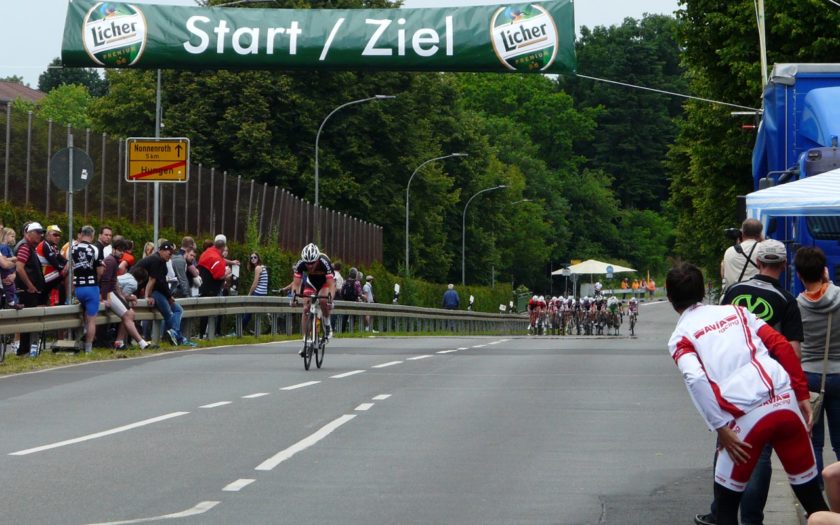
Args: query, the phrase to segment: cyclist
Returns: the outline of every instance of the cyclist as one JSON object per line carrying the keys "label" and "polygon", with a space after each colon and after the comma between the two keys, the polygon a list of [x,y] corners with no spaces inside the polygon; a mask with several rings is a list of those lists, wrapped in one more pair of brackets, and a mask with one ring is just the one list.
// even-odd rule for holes
{"label": "cyclist", "polygon": [[630,314],[635,316],[638,317],[639,305],[638,301],[635,297],[631,297],[628,304],[628,310]]}
{"label": "cyclist", "polygon": [[[326,298],[335,296],[336,288],[334,271],[330,260],[319,249],[315,244],[311,243],[304,247],[301,253],[301,258],[293,267],[294,278],[292,284],[292,290],[304,297],[302,323],[301,323],[304,339],[308,329],[308,315],[311,296],[315,295],[319,297],[326,337],[330,339],[332,335],[330,316],[331,306]],[[303,356],[303,348],[299,354]]]}
{"label": "cyclist", "polygon": [[540,311],[539,306],[539,296],[533,295],[528,304],[528,308],[530,323],[528,330],[529,330],[529,333],[535,329],[536,325],[536,321],[538,317]]}

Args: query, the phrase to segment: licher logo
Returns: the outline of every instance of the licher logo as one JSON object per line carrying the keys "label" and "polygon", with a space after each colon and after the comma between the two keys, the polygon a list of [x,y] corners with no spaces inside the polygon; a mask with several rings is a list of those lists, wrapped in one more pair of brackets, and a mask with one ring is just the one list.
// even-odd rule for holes
{"label": "licher logo", "polygon": [[547,10],[536,4],[528,4],[524,6],[501,7],[494,13],[491,23],[491,34],[493,46],[497,56],[508,69],[523,72],[528,72],[548,69],[554,63],[559,47],[559,34],[553,18]]}
{"label": "licher logo", "polygon": [[145,47],[147,36],[147,26],[145,18],[141,11],[133,5],[102,2],[93,6],[88,12],[83,23],[83,39],[85,50],[93,61],[102,66],[133,66],[141,57]]}

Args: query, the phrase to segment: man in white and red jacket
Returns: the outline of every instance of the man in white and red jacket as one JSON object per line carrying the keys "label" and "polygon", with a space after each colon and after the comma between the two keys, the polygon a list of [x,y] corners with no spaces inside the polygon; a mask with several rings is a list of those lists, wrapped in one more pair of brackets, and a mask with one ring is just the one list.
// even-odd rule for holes
{"label": "man in white and red jacket", "polygon": [[791,346],[784,337],[743,308],[730,305],[722,306],[701,304],[705,294],[703,275],[695,265],[684,263],[669,272],[666,281],[667,295],[673,307],[681,316],[669,342],[669,352],[680,370],[692,400],[709,428],[717,432],[720,451],[715,468],[715,495],[718,501],[717,524],[722,525],[736,524],[740,499],[763,447],[771,443],[785,469],[794,492],[809,514],[828,509],[819,488],[815,457],[809,438],[811,415],[807,383],[799,361]]}
{"label": "man in white and red jacket", "polygon": [[199,258],[198,264],[198,268],[202,283],[200,289],[200,297],[215,297],[220,295],[223,288],[225,279],[231,274],[222,253],[226,245],[226,237],[219,233],[214,240],[214,245],[206,249]]}

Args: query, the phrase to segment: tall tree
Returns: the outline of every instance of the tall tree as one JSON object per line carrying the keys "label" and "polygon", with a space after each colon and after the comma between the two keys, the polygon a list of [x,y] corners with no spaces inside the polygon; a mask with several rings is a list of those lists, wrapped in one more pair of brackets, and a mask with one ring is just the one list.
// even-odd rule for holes
{"label": "tall tree", "polygon": [[[717,267],[727,241],[720,232],[725,226],[736,225],[735,196],[752,190],[750,163],[754,137],[740,130],[742,121],[732,118],[728,108],[697,102],[686,103],[686,117],[669,157],[671,179],[669,207],[674,217],[677,253],[705,266],[711,276],[718,276]],[[758,108],[761,103],[761,83],[758,36],[755,26],[755,3],[745,0],[722,3],[711,0],[682,1],[678,14],[683,61],[693,92],[702,97]],[[835,62],[840,60],[840,35],[836,32],[840,22],[840,11],[822,2],[786,2],[782,0],[766,0],[768,59],[770,64],[788,62]]]}
{"label": "tall tree", "polygon": [[[677,134],[676,118],[682,114],[682,98],[581,78],[567,79],[567,85],[578,108],[600,108],[597,118],[597,131],[590,139],[579,142],[579,152],[587,157],[589,168],[602,170],[611,176],[616,193],[623,207],[659,210],[667,194],[668,184],[663,163],[669,146]],[[679,62],[677,23],[673,17],[661,15],[647,15],[640,20],[627,18],[620,26],[581,28],[581,38],[577,41],[578,72],[583,75],[673,92],[686,92],[686,85]]]}
{"label": "tall tree", "polygon": [[94,69],[84,68],[64,68],[60,58],[55,58],[44,72],[39,77],[38,90],[48,93],[59,86],[73,84],[85,86],[92,97],[99,97],[105,95],[108,88],[107,82],[102,77],[98,71]]}

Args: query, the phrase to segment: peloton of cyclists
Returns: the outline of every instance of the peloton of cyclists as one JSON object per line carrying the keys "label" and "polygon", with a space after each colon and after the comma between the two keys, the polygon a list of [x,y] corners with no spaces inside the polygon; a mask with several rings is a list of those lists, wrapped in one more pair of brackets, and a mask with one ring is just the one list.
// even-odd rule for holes
{"label": "peloton of cyclists", "polygon": [[[332,337],[332,330],[330,321],[331,303],[327,298],[334,298],[336,290],[335,275],[331,262],[327,256],[321,253],[318,247],[311,242],[303,248],[300,260],[294,264],[293,269],[294,278],[291,286],[294,292],[304,297],[302,321],[302,334],[306,334],[308,329],[308,314],[311,297],[316,295],[319,299],[323,318],[325,333],[328,340]],[[303,355],[304,350],[302,348],[299,354]]]}

